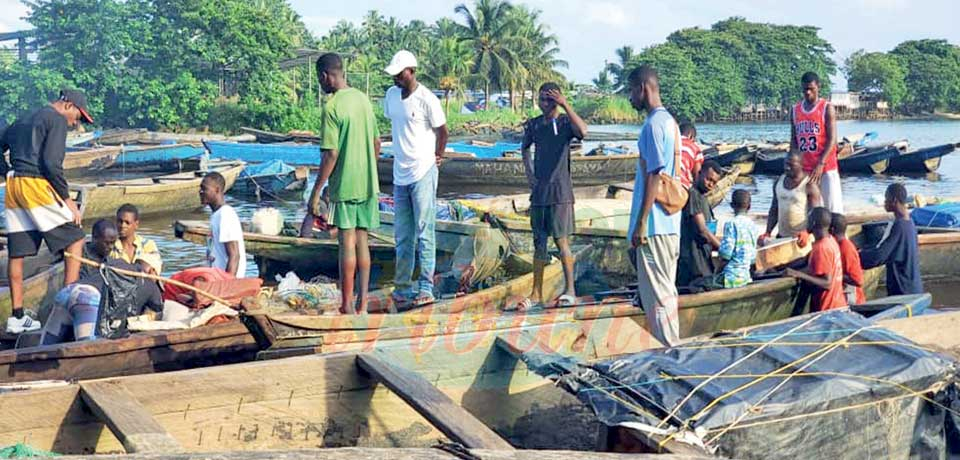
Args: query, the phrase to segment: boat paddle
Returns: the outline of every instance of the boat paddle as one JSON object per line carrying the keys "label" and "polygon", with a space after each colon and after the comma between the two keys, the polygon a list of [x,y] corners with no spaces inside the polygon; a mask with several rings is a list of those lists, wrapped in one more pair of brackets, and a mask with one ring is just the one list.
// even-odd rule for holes
{"label": "boat paddle", "polygon": [[[171,284],[182,288],[211,299],[226,306],[231,306],[233,303],[196,287],[179,281],[147,273],[136,271],[132,271],[103,264],[81,257],[76,257],[84,264],[93,267],[99,268],[103,266],[117,273],[128,276],[147,279],[159,282]],[[71,253],[64,252],[64,256],[70,258],[75,258]]]}

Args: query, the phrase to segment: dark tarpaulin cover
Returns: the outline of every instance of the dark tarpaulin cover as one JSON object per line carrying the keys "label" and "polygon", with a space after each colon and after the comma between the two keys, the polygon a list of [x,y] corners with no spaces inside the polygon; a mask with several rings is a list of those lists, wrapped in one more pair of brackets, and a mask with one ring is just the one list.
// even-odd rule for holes
{"label": "dark tarpaulin cover", "polygon": [[[523,357],[528,366],[540,374],[556,380],[594,410],[601,422],[611,427],[631,422],[655,426],[672,411],[667,428],[680,426],[684,423],[719,454],[734,458],[945,458],[948,437],[957,434],[954,414],[913,394],[918,391],[948,407],[957,405],[954,362],[942,355],[928,351],[850,311],[834,311],[755,328],[741,334],[645,352],[622,358],[587,364],[563,357],[529,353]],[[738,362],[691,394],[694,388]],[[781,375],[760,378],[776,371]],[[785,377],[795,371],[801,372],[792,378]],[[846,340],[848,345],[830,346]],[[716,439],[722,429],[732,427]]]}

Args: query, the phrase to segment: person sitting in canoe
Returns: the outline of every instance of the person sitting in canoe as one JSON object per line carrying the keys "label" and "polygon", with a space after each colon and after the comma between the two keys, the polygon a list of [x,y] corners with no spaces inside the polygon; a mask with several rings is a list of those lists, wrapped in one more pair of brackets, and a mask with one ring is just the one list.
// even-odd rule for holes
{"label": "person sitting in canoe", "polygon": [[209,206],[212,212],[210,219],[210,236],[208,240],[207,259],[209,266],[221,269],[237,278],[243,278],[246,272],[246,254],[242,227],[237,213],[231,206],[226,204],[224,192],[226,188],[225,178],[219,172],[210,172],[201,180],[200,191],[201,204]]}
{"label": "person sitting in canoe", "polygon": [[711,225],[717,225],[712,209],[705,195],[712,190],[722,174],[720,165],[712,160],[704,163],[693,187],[689,188],[689,198],[682,212],[681,223],[680,253],[677,280],[678,287],[688,287],[691,292],[699,292],[712,285],[715,274],[712,252],[719,249],[721,245],[720,239],[715,235],[715,229],[711,230]]}
{"label": "person sitting in canoe", "polygon": [[[81,214],[77,204],[71,197],[63,169],[65,154],[67,130],[82,121],[88,123],[94,122],[86,108],[86,96],[80,91],[66,89],[61,91],[59,99],[15,122],[5,130],[0,138],[0,162],[6,181],[4,217],[8,236],[8,278],[10,289],[12,311],[6,322],[6,332],[17,333],[40,329],[40,322],[25,314],[23,302],[23,258],[37,255],[41,241],[45,241],[50,252],[55,254],[66,252],[74,256],[81,256],[84,234],[81,228]],[[74,257],[64,259],[64,286],[76,282],[79,276],[80,262]],[[2,159],[2,153],[9,149],[10,165]]]}
{"label": "person sitting in canoe", "polygon": [[[587,132],[587,125],[576,113],[555,82],[541,84],[539,91],[539,106],[543,114],[526,122],[522,147],[523,162],[531,190],[530,201],[530,214],[534,245],[534,281],[529,300],[524,301],[520,308],[525,309],[532,307],[531,303],[544,304],[542,288],[544,268],[551,261],[547,250],[548,239],[552,237],[560,253],[560,260],[564,270],[565,290],[550,306],[568,306],[576,303],[574,283],[574,256],[570,246],[570,237],[574,231],[574,199],[570,165],[570,144],[573,139],[583,139]],[[536,151],[535,159],[531,153],[531,146]]]}
{"label": "person sitting in canoe", "polygon": [[691,122],[687,121],[680,124],[681,140],[681,165],[680,179],[682,184],[689,190],[696,181],[700,173],[701,168],[704,163],[704,156],[699,145],[696,142],[697,131],[695,125]]}
{"label": "person sitting in canoe", "polygon": [[831,214],[829,210],[823,207],[817,207],[812,211],[809,219],[808,230],[815,239],[808,261],[806,269],[802,271],[788,268],[786,274],[797,278],[803,282],[803,287],[811,296],[811,311],[822,311],[839,308],[847,307],[848,303],[844,293],[843,280],[843,267],[840,249],[834,237],[830,234]]}
{"label": "person sitting in canoe", "polygon": [[921,276],[919,257],[918,232],[907,208],[907,190],[901,182],[888,185],[885,195],[885,210],[894,214],[894,220],[888,227],[882,240],[875,248],[864,248],[859,252],[863,268],[869,269],[886,263],[886,286],[888,295],[919,294],[924,292]]}
{"label": "person sitting in canoe", "polygon": [[751,195],[747,190],[739,189],[733,192],[731,203],[736,217],[725,223],[718,252],[720,259],[724,262],[720,278],[717,283],[721,288],[735,288],[745,286],[752,282],[750,270],[757,256],[757,234],[756,226],[748,215],[751,204]]}
{"label": "person sitting in canoe", "polygon": [[831,216],[831,221],[830,232],[837,242],[840,250],[843,272],[844,290],[848,304],[861,304],[866,301],[863,289],[864,279],[863,270],[858,250],[856,246],[846,235],[847,223],[844,215],[834,212]]}
{"label": "person sitting in canoe", "polygon": [[92,240],[83,246],[83,258],[103,265],[99,267],[85,265],[81,268],[79,280],[61,289],[55,296],[52,309],[41,334],[41,345],[119,336],[125,334],[125,322],[127,317],[140,315],[146,310],[156,313],[162,312],[163,304],[159,287],[156,282],[119,274],[106,267],[113,267],[131,271],[142,271],[140,264],[131,264],[110,255],[118,239],[117,226],[109,220],[101,219],[94,224],[92,231]]}
{"label": "person sitting in canoe", "polygon": [[119,233],[119,237],[111,253],[111,257],[117,258],[131,264],[139,263],[143,272],[158,275],[162,274],[162,257],[156,244],[153,240],[142,237],[137,231],[139,227],[139,211],[137,207],[129,203],[121,206],[116,213],[116,223]]}
{"label": "person sitting in canoe", "polygon": [[784,174],[777,179],[773,186],[773,196],[767,218],[766,232],[760,237],[759,245],[764,245],[771,236],[774,229],[778,230],[778,236],[792,238],[798,236],[807,229],[807,216],[812,209],[821,206],[820,189],[810,179],[803,169],[801,152],[793,149],[784,160]]}

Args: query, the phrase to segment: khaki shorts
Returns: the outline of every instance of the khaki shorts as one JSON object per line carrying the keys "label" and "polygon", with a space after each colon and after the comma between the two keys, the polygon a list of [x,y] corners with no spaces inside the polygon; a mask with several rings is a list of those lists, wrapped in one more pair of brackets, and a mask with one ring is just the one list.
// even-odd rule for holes
{"label": "khaki shorts", "polygon": [[332,224],[339,229],[348,230],[357,228],[362,229],[375,229],[380,226],[379,213],[379,205],[378,198],[375,196],[365,201],[357,201],[331,202],[332,212]]}

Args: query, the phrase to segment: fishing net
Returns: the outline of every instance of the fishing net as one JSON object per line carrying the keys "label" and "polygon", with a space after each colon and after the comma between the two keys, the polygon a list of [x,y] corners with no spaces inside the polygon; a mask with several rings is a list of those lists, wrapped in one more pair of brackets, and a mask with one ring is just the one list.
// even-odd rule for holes
{"label": "fishing net", "polygon": [[55,457],[60,455],[56,453],[35,449],[23,443],[17,443],[17,444],[0,449],[0,458],[20,458],[43,457]]}

